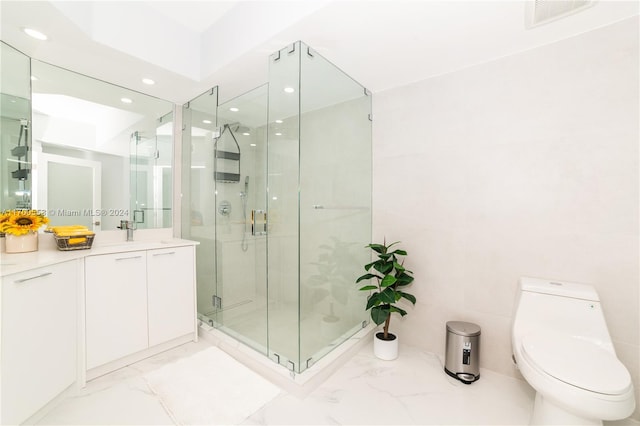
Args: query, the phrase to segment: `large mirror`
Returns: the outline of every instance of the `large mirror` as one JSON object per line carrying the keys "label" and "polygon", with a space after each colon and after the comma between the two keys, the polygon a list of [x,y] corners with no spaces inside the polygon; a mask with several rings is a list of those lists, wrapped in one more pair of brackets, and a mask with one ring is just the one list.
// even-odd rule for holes
{"label": "large mirror", "polygon": [[0,190],[0,211],[16,209],[27,209],[31,207],[31,156],[29,150],[31,143],[30,123],[31,111],[30,62],[29,57],[14,49],[4,43],[0,43]]}
{"label": "large mirror", "polygon": [[95,230],[113,230],[124,220],[133,220],[137,229],[172,227],[172,201],[173,105],[169,102],[126,89],[32,59],[3,42],[1,46],[0,101],[0,210],[35,208],[45,210],[54,225],[83,224]]}
{"label": "large mirror", "polygon": [[46,211],[52,225],[83,224],[95,230],[115,230],[122,220],[133,220],[137,229],[171,227],[172,185],[173,103],[120,87],[32,59],[31,64],[32,141],[31,154],[33,165],[31,172],[32,192],[32,208]]}

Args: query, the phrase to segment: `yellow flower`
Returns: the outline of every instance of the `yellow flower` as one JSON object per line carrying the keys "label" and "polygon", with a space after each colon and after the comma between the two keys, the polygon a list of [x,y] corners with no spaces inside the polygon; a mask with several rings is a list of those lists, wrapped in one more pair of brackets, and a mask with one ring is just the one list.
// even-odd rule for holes
{"label": "yellow flower", "polygon": [[49,223],[49,219],[35,210],[9,210],[0,214],[0,232],[19,236],[28,234],[30,232],[36,232],[42,226]]}

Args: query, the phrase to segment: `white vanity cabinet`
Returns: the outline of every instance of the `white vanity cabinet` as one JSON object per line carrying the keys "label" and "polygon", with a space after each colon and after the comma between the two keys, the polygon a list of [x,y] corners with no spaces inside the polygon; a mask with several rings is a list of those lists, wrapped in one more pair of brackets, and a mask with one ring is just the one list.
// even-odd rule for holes
{"label": "white vanity cabinet", "polygon": [[85,299],[86,321],[86,356],[87,370],[148,348],[147,317],[146,251],[133,251],[129,252],[90,256],[85,259]]}
{"label": "white vanity cabinet", "polygon": [[148,328],[149,346],[154,346],[193,332],[196,323],[194,255],[193,246],[151,250],[147,251],[147,280],[148,302]]}
{"label": "white vanity cabinet", "polygon": [[155,352],[195,339],[197,335],[195,292],[195,246],[189,245],[89,256],[85,260],[86,324],[86,366],[88,379],[95,377],[152,354],[155,348]]}
{"label": "white vanity cabinet", "polygon": [[71,260],[2,277],[2,296],[1,387],[1,424],[18,424],[26,420],[77,380],[79,314],[78,316],[79,281],[81,277],[78,260]]}

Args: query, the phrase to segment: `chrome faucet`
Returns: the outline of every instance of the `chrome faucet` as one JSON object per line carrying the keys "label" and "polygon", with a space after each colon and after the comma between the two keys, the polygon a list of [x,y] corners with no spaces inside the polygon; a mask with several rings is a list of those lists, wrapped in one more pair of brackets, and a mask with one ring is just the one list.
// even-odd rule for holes
{"label": "chrome faucet", "polygon": [[121,220],[120,222],[120,226],[116,227],[127,231],[127,234],[126,241],[133,241],[134,222],[132,221],[125,220]]}

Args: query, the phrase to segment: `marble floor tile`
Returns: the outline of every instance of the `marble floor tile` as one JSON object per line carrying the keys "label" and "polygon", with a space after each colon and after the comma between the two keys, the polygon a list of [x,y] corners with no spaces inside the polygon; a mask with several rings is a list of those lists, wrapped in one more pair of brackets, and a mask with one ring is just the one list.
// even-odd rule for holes
{"label": "marble floor tile", "polygon": [[[382,361],[373,356],[371,344],[367,344],[322,384],[303,398],[283,391],[260,407],[238,424],[245,425],[481,425],[523,425],[528,423],[535,393],[526,382],[482,369],[480,380],[470,385],[466,385],[446,375],[439,357],[410,346],[401,345],[399,358],[394,361]],[[151,391],[145,377],[164,366],[210,348],[212,344],[202,339],[197,343],[188,343],[91,381],[78,395],[64,399],[37,424],[94,425],[149,425],[180,424],[180,420],[174,418],[169,414],[159,396]],[[617,422],[605,422],[607,426],[640,426],[639,422],[624,420]],[[212,387],[225,387],[225,375],[221,373],[219,379],[211,383]],[[224,398],[224,392],[217,392],[217,398]],[[248,386],[245,392],[249,393],[253,390]]]}
{"label": "marble floor tile", "polygon": [[399,358],[394,361],[383,361],[373,357],[371,345],[367,345],[363,349],[306,398],[301,400],[289,395],[280,396],[250,417],[244,424],[347,424],[360,425],[493,424],[527,424],[533,401],[533,392],[525,382],[482,370],[480,380],[474,384],[466,385],[446,375],[439,357],[402,345]]}

